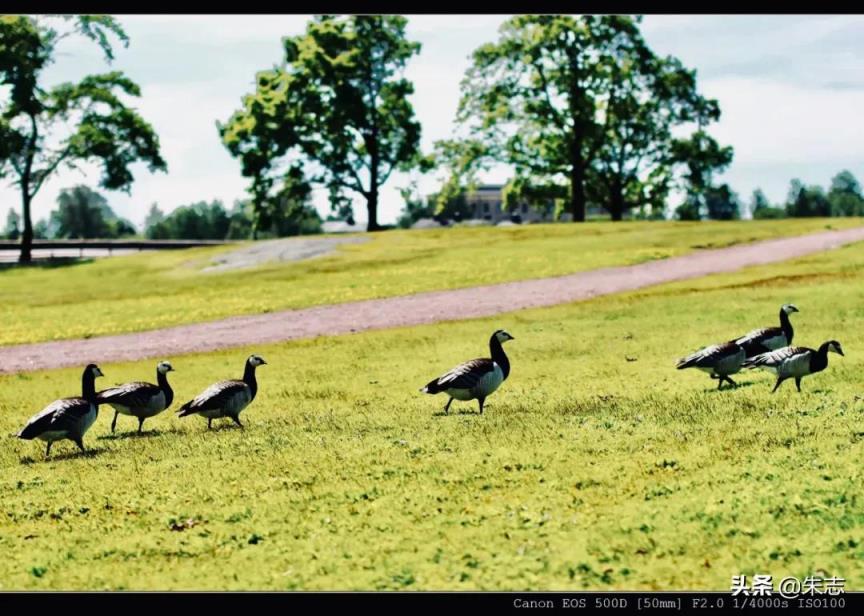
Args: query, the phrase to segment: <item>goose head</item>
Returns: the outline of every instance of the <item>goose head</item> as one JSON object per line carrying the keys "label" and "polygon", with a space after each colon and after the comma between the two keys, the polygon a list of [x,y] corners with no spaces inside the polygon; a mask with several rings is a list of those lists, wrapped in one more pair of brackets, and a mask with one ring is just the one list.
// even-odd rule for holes
{"label": "goose head", "polygon": [[167,372],[174,371],[174,369],[170,362],[166,361],[162,361],[157,364],[157,372],[160,374],[166,374]]}
{"label": "goose head", "polygon": [[829,352],[833,352],[838,354],[844,356],[842,348],[839,342],[835,340],[832,340],[827,343],[827,349]]}
{"label": "goose head", "polygon": [[781,306],[781,311],[788,315],[792,313],[799,312],[799,309],[793,304],[785,304]]}
{"label": "goose head", "polygon": [[103,377],[104,375],[98,365],[92,363],[87,365],[84,371],[84,375],[94,379],[98,377]]}
{"label": "goose head", "polygon": [[261,365],[266,365],[267,363],[263,358],[257,355],[253,354],[254,355],[250,355],[246,362],[253,367],[257,367]]}
{"label": "goose head", "polygon": [[503,329],[500,329],[494,332],[493,336],[498,342],[502,344],[510,340],[514,340],[515,338]]}

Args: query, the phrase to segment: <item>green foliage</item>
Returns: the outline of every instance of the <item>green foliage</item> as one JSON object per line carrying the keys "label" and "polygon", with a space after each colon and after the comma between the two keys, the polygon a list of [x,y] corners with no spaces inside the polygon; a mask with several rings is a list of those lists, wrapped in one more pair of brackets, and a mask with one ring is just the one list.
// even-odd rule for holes
{"label": "green foliage", "polygon": [[115,214],[104,197],[86,186],[81,185],[62,190],[57,200],[58,208],[50,213],[49,225],[55,238],[71,239],[116,238],[135,234],[136,230],[130,221],[120,218]]}
{"label": "green foliage", "polygon": [[241,160],[242,174],[251,179],[250,191],[256,212],[263,209],[272,192],[285,180],[283,169],[289,167],[293,185],[301,176],[328,189],[332,207],[343,218],[350,214],[350,194],[357,194],[366,199],[369,231],[379,228],[377,214],[379,191],[394,171],[427,166],[419,154],[420,128],[408,97],[413,93],[413,84],[402,76],[408,60],[420,51],[420,44],[405,39],[406,18],[399,16],[324,16],[309,21],[305,34],[283,39],[284,59],[281,67],[259,73],[255,93],[244,97],[243,108],[218,128],[224,144],[231,154]]}
{"label": "green foliage", "polygon": [[[100,187],[115,190],[128,190],[134,179],[129,167],[136,162],[145,162],[151,172],[167,169],[160,154],[158,138],[152,128],[135,110],[124,103],[123,97],[140,97],[140,88],[119,71],[87,76],[77,83],[64,83],[48,89],[38,86],[41,73],[55,59],[58,41],[75,34],[91,39],[100,46],[109,62],[113,56],[111,39],[119,39],[125,46],[129,39],[113,17],[84,15],[53,18],[24,16],[5,16],[0,19],[0,82],[10,87],[10,97],[0,107],[0,175],[12,176],[21,190],[23,222],[21,261],[29,261],[33,231],[30,218],[30,204],[46,180],[62,167],[73,168],[81,162],[97,163],[101,170]],[[72,28],[65,31],[54,28],[55,24]]]}
{"label": "green foliage", "polygon": [[431,219],[436,217],[434,201],[432,199],[424,200],[417,190],[416,184],[400,189],[400,194],[403,199],[403,208],[397,221],[397,227],[405,229],[410,229],[419,219]]}
{"label": "green foliage", "polygon": [[751,197],[750,209],[753,219],[771,219],[784,218],[786,215],[785,209],[772,206],[762,190],[757,188],[753,193]]}
{"label": "green foliage", "polygon": [[151,239],[225,239],[231,222],[220,200],[215,200],[209,203],[203,201],[187,205],[180,206],[165,216],[154,215],[153,219],[158,221],[149,225],[146,230],[147,237]]}
{"label": "green foliage", "polygon": [[[853,245],[825,254],[561,306],[472,320],[173,357],[174,408],[146,422],[144,437],[135,437],[136,421],[121,416],[116,434],[110,434],[111,410],[104,408],[84,441],[93,453],[80,456],[70,442],[57,443],[46,463],[42,443],[7,438],[0,450],[0,535],[4,549],[0,572],[5,590],[477,590],[728,590],[730,575],[769,571],[775,578],[837,575],[850,591],[864,586],[861,386],[864,311],[858,285],[864,283],[864,250]],[[800,395],[790,383],[772,395],[773,375],[757,372],[738,375],[738,389],[716,392],[716,382],[697,370],[675,371],[676,358],[703,345],[776,322],[778,305],[792,300],[802,309],[795,317],[796,338],[809,347],[836,337],[848,352],[844,358],[832,354],[827,370],[804,380]],[[503,326],[517,338],[507,346],[513,372],[479,417],[474,404],[454,402],[449,416],[439,415],[446,400],[416,392],[429,379],[464,359],[485,354],[488,335]],[[210,433],[201,417],[178,419],[172,410],[217,379],[240,377],[243,359],[253,351],[269,362],[258,371],[259,395],[243,415],[245,431],[216,421]],[[0,434],[11,434],[46,403],[80,388],[80,367],[0,377]],[[155,359],[102,365],[105,385],[154,377]],[[182,311],[172,294],[160,299]],[[621,258],[638,244],[620,244]],[[753,224],[729,223],[746,234]],[[690,228],[722,226],[708,221]]]}
{"label": "green foliage", "polygon": [[725,183],[717,187],[709,187],[704,191],[704,195],[707,213],[709,218],[713,220],[735,220],[740,219],[740,203],[737,194]]}
{"label": "green foliage", "polygon": [[702,207],[698,200],[692,197],[688,197],[675,211],[675,216],[677,220],[684,221],[697,221],[702,219]]}
{"label": "green foliage", "polygon": [[789,217],[822,217],[831,215],[831,206],[822,188],[818,186],[807,186],[797,179],[793,179],[791,182],[786,204],[786,212]]}
{"label": "green foliage", "polygon": [[724,157],[731,157],[731,149],[718,147],[701,129],[720,117],[717,103],[696,93],[695,72],[685,69],[677,59],[658,57],[648,48],[639,31],[639,19],[627,16],[514,16],[501,26],[499,40],[479,46],[462,83],[463,94],[456,120],[466,134],[464,139],[438,144],[450,174],[446,184],[452,185],[494,161],[514,166],[517,184],[555,187],[556,193],[564,193],[575,221],[584,221],[587,201],[606,207],[617,221],[629,208],[647,206],[661,212],[674,178],[674,168],[681,163],[682,140],[672,139],[672,128],[697,122],[700,128],[691,140],[703,159],[708,158],[707,150],[721,150]]}
{"label": "green foliage", "polygon": [[831,216],[864,216],[864,196],[862,196],[861,187],[858,181],[852,173],[847,170],[839,173],[832,179],[830,189],[827,197],[830,204],[831,212]]}
{"label": "green foliage", "polygon": [[20,236],[20,217],[14,209],[10,208],[7,214],[6,224],[2,234],[0,237],[11,240],[17,240]]}

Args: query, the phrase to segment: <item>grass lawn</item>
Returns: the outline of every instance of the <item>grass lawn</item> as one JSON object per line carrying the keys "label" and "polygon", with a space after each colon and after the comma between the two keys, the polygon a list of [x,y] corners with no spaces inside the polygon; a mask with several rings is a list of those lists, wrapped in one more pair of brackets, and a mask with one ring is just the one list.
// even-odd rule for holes
{"label": "grass lawn", "polygon": [[[138,438],[134,419],[120,417],[116,436],[108,433],[112,411],[105,409],[85,440],[94,453],[80,457],[70,442],[54,445],[55,460],[43,461],[44,444],[7,439],[0,452],[0,586],[4,589],[727,589],[734,574],[842,576],[848,589],[864,589],[864,390],[860,375],[864,367],[864,245],[853,245],[831,253],[559,307],[519,312],[492,318],[297,342],[197,356],[173,357],[177,407],[216,378],[239,377],[246,354],[257,351],[270,363],[259,370],[260,395],[244,413],[245,431],[221,423],[209,434],[202,418],[177,419],[171,411],[145,423],[152,432]],[[780,304],[795,302],[796,343],[813,347],[832,337],[843,343],[846,357],[831,355],[827,371],[804,379],[801,395],[790,381],[772,396],[773,376],[760,372],[737,376],[739,389],[716,392],[716,383],[699,371],[675,371],[675,359],[696,348],[776,321]],[[416,389],[459,361],[486,353],[487,338],[499,326],[517,338],[506,345],[514,370],[480,417],[474,404],[454,402],[450,417],[438,414],[447,399],[420,394]],[[0,377],[0,434],[11,434],[49,401],[79,391],[79,369]],[[153,378],[155,360],[103,366],[102,387],[128,379]]]}
{"label": "grass lawn", "polygon": [[571,273],[606,266],[631,264],[682,254],[696,249],[861,225],[861,219],[834,218],[733,222],[641,222],[534,225],[512,228],[468,228],[377,233],[366,244],[342,246],[335,256],[288,264],[271,264],[250,270],[219,273],[200,272],[223,247],[116,257],[83,264],[52,268],[41,267],[0,269],[0,345],[138,331],[231,316],[341,302]]}

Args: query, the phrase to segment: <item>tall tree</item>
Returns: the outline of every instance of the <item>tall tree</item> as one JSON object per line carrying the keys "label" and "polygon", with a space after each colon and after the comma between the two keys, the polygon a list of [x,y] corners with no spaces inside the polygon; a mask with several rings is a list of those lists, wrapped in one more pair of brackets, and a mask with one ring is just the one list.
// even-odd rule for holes
{"label": "tall tree", "polygon": [[822,187],[818,186],[808,186],[798,179],[791,180],[786,206],[786,212],[789,217],[827,217],[831,215],[831,206]]}
{"label": "tall tree", "polygon": [[695,76],[673,59],[659,59],[646,45],[639,30],[640,17],[618,16],[534,16],[517,16],[502,24],[498,41],[480,46],[473,54],[473,61],[462,83],[463,94],[456,118],[463,142],[482,150],[466,162],[473,169],[488,161],[504,162],[515,168],[517,186],[565,186],[573,221],[584,221],[589,195],[609,207],[614,218],[637,202],[662,200],[668,187],[667,172],[671,125],[694,121],[710,104],[695,92]]}
{"label": "tall tree", "polygon": [[832,180],[828,195],[828,199],[830,206],[832,216],[859,216],[864,215],[864,196],[862,196],[861,187],[856,177],[850,171],[846,170],[837,174]]}
{"label": "tall tree", "polygon": [[20,217],[14,209],[12,207],[8,210],[5,228],[2,235],[5,239],[16,240],[20,238]]}
{"label": "tall tree", "polygon": [[97,42],[109,63],[113,58],[112,37],[128,45],[128,37],[115,19],[106,16],[44,17],[4,15],[0,19],[0,84],[9,88],[9,96],[0,103],[0,176],[11,176],[20,190],[23,222],[20,262],[30,262],[33,235],[31,208],[33,200],[48,179],[63,167],[73,168],[82,163],[97,163],[101,168],[100,186],[107,189],[128,191],[134,179],[130,169],[131,164],[138,161],[147,163],[151,171],[166,170],[166,165],[160,154],[158,138],[153,129],[138,113],[123,102],[123,96],[140,97],[140,88],[120,72],[90,75],[75,83],[65,83],[46,89],[39,84],[43,71],[56,57],[58,44],[68,36],[78,35]]}
{"label": "tall tree", "polygon": [[[408,98],[413,92],[413,84],[402,76],[408,60],[420,51],[420,44],[405,39],[406,18],[399,16],[319,16],[309,22],[305,34],[284,38],[284,61],[282,67],[258,73],[256,93],[244,97],[244,105],[225,124],[218,126],[224,144],[241,162],[243,175],[252,178],[250,189],[256,211],[265,210],[268,197],[286,178],[283,168],[301,170],[299,175],[329,189],[332,208],[348,216],[352,194],[365,199],[369,231],[379,230],[378,215],[380,191],[395,170],[406,170],[424,164],[419,152],[420,127]],[[298,171],[290,173],[296,179]]]}
{"label": "tall tree", "polygon": [[60,191],[57,201],[58,209],[51,212],[49,225],[54,229],[54,236],[60,238],[90,239],[97,238],[115,238],[135,234],[135,229],[131,222],[117,216],[103,196],[86,186],[82,185]]}

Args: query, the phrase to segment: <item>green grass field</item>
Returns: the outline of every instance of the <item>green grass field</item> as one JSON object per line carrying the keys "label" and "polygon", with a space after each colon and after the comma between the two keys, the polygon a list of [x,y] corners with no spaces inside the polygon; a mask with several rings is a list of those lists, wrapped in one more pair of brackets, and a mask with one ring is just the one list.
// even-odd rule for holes
{"label": "green grass field", "polygon": [[[6,438],[0,453],[0,588],[7,589],[728,589],[733,574],[845,576],[847,589],[864,589],[864,406],[861,373],[864,368],[864,248],[861,244],[787,263],[683,282],[561,307],[518,312],[493,318],[280,344],[198,356],[173,357],[176,407],[218,377],[239,377],[245,357],[254,350],[270,363],[259,370],[260,396],[244,414],[245,431],[224,424],[208,433],[203,418],[176,419],[170,411],[144,424],[153,432],[137,437],[135,420],[120,417],[117,435],[109,435],[111,411],[106,409],[85,438],[93,454],[81,457],[69,441],[54,446],[52,461],[43,461],[43,444]],[[759,372],[738,376],[739,389],[719,392],[703,372],[674,370],[676,358],[701,346],[776,322],[780,304],[795,302],[796,344],[812,346],[834,337],[844,345],[846,357],[831,356],[827,371],[805,379],[801,395],[788,382],[772,396],[773,376]],[[480,417],[474,404],[454,402],[450,416],[439,415],[446,398],[421,395],[416,389],[459,361],[487,353],[487,337],[502,326],[517,338],[506,346],[514,371]],[[79,369],[0,377],[0,434],[11,434],[48,401],[79,391]],[[104,365],[100,386],[153,376],[155,359],[135,363]]]}
{"label": "green grass field", "polygon": [[288,264],[272,264],[249,270],[207,274],[200,272],[223,247],[111,258],[83,264],[52,268],[16,268],[0,270],[0,345],[139,331],[230,316],[460,287],[566,274],[606,266],[627,265],[686,253],[697,249],[861,225],[861,219],[834,218],[735,222],[639,222],[538,225],[510,228],[468,228],[378,233],[366,244],[343,246],[335,256]]}

